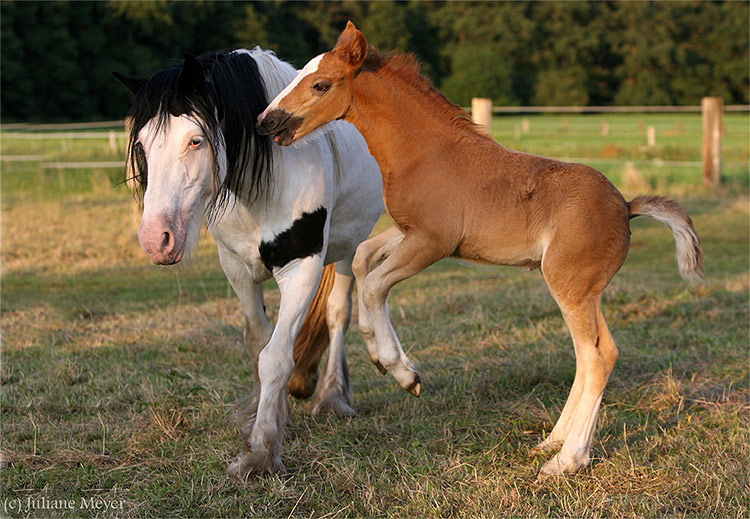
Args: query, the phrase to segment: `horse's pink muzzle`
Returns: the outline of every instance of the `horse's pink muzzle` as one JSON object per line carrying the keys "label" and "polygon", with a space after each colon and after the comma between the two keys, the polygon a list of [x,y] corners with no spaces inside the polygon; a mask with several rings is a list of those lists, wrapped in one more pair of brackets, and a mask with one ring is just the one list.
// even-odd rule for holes
{"label": "horse's pink muzzle", "polygon": [[163,216],[147,220],[142,220],[138,233],[139,241],[143,249],[150,257],[154,264],[161,265],[169,265],[177,263],[181,261],[184,251],[184,245],[180,246],[176,245],[175,230]]}

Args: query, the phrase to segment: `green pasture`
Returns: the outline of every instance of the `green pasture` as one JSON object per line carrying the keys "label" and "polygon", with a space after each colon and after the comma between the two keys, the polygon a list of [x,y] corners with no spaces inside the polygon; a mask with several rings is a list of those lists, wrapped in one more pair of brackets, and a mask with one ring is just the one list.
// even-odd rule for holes
{"label": "green pasture", "polygon": [[[2,208],[0,418],[1,438],[0,517],[748,517],[749,401],[748,343],[750,131],[747,114],[724,114],[723,185],[714,193],[702,187],[700,115],[694,114],[496,116],[493,137],[510,148],[588,162],[613,180],[629,199],[640,192],[670,195],[687,207],[703,240],[708,284],[690,289],[678,276],[670,230],[648,219],[633,219],[631,255],[604,294],[604,312],[621,353],[604,397],[590,468],[571,476],[540,483],[534,478],[545,459],[529,452],[551,429],[565,401],[575,370],[573,349],[565,325],[538,272],[507,268],[472,269],[446,260],[395,287],[390,298],[392,321],[410,358],[417,364],[423,381],[422,396],[416,400],[371,365],[355,325],[349,330],[347,352],[359,417],[352,419],[310,418],[306,402],[291,402],[295,425],[283,447],[288,474],[236,483],[225,478],[225,468],[238,449],[237,429],[229,417],[250,388],[253,371],[241,343],[242,315],[207,235],[190,266],[154,267],[136,242],[137,213],[118,166],[70,169],[53,163],[123,161],[123,138],[111,149],[108,137],[29,139],[7,130],[0,134]],[[266,302],[271,318],[278,309],[278,290],[269,281]],[[644,127],[655,126],[656,147],[647,149]],[[609,124],[609,136],[601,136],[601,120]],[[528,119],[529,133],[515,132]],[[384,216],[375,231],[389,226]]]}

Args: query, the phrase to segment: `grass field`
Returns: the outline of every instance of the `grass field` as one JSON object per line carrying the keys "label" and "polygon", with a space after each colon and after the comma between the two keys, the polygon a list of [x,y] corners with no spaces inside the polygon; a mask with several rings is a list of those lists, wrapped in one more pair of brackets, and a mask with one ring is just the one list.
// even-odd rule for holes
{"label": "grass field", "polygon": [[[188,267],[154,267],[137,245],[135,208],[116,168],[68,169],[44,167],[52,161],[122,161],[122,150],[110,151],[107,139],[17,139],[9,132],[2,133],[2,314],[2,407],[1,517],[749,517],[748,479],[750,398],[748,361],[749,219],[748,115],[726,114],[723,187],[715,194],[701,187],[699,115],[529,116],[530,133],[514,134],[523,117],[495,118],[494,137],[509,147],[552,156],[578,158],[600,169],[631,197],[642,191],[672,195],[687,207],[703,240],[708,285],[691,290],[677,275],[671,232],[653,221],[633,219],[631,255],[604,295],[604,311],[621,353],[605,394],[590,468],[568,477],[537,484],[535,476],[545,458],[530,457],[530,449],[551,429],[565,401],[575,370],[573,349],[565,325],[538,272],[507,268],[471,269],[445,261],[396,286],[390,298],[394,326],[423,379],[422,396],[416,400],[371,366],[355,325],[348,331],[348,353],[358,417],[350,420],[308,417],[305,402],[292,402],[294,428],[283,449],[288,475],[250,480],[245,486],[227,480],[224,469],[239,447],[236,428],[228,418],[248,389],[253,373],[241,343],[241,312],[221,270],[211,238],[203,237],[197,259]],[[643,125],[657,127],[656,148],[646,149]],[[271,315],[277,310],[278,292],[269,281],[266,301]],[[602,118],[611,126],[608,138],[599,133]],[[637,173],[624,174],[628,160]],[[384,217],[375,230],[388,227]]]}

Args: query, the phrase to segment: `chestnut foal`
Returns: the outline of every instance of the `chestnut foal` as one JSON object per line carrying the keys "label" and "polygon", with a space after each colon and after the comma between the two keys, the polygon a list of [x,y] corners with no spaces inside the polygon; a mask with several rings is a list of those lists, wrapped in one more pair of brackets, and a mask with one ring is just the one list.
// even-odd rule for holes
{"label": "chestnut foal", "polygon": [[384,372],[390,371],[403,388],[418,397],[421,379],[405,355],[388,318],[386,300],[391,287],[448,255],[472,262],[539,268],[560,309],[571,334],[576,354],[576,376],[559,421],[538,449],[561,449],[541,470],[540,477],[573,472],[589,464],[591,444],[604,389],[618,353],[603,316],[600,302],[602,291],[624,262],[629,250],[629,218],[646,214],[670,227],[675,237],[680,274],[688,281],[699,282],[703,277],[701,242],[686,211],[675,202],[655,196],[639,196],[629,203],[603,175],[586,165],[566,163],[503,148],[472,124],[467,115],[431,87],[411,55],[382,56],[369,49],[364,35],[349,21],[334,49],[311,60],[258,118],[258,131],[287,146],[330,120],[343,119],[352,122],[363,135],[382,172],[384,201],[395,227],[359,246],[354,266],[360,301],[360,327],[373,362]]}

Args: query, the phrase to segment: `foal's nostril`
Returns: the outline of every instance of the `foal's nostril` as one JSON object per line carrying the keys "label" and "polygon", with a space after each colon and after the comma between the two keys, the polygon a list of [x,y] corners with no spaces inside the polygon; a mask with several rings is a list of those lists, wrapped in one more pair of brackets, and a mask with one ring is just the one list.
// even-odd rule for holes
{"label": "foal's nostril", "polygon": [[276,125],[274,118],[271,114],[269,114],[261,120],[259,120],[256,126],[260,134],[268,135],[273,130]]}

